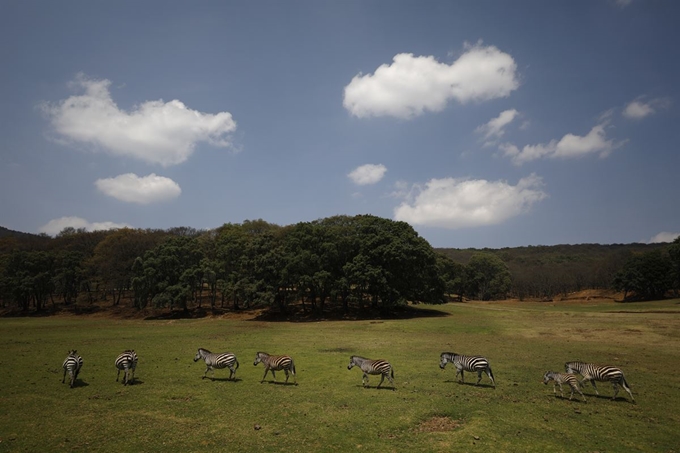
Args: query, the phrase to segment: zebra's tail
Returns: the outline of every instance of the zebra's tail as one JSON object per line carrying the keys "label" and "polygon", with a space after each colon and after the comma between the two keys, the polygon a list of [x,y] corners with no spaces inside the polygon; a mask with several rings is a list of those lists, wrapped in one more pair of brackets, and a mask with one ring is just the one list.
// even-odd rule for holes
{"label": "zebra's tail", "polygon": [[235,369],[236,371],[239,367],[239,363],[237,359],[235,359]]}
{"label": "zebra's tail", "polygon": [[488,366],[489,376],[490,376],[495,388],[495,376],[494,376],[491,368],[490,365]]}
{"label": "zebra's tail", "polygon": [[392,379],[394,379],[394,371],[392,367],[390,367],[390,371]]}

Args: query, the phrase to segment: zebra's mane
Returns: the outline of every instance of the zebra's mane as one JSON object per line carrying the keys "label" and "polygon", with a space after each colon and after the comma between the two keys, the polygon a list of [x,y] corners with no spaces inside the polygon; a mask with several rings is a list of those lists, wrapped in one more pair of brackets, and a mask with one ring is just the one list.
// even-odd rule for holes
{"label": "zebra's mane", "polygon": [[202,351],[209,354],[212,352],[210,351],[205,348],[198,348],[200,352],[201,351]]}

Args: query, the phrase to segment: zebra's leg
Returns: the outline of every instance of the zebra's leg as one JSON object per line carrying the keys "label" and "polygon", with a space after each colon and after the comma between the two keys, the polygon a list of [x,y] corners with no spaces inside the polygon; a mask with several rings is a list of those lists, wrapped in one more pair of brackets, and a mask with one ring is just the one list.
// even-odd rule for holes
{"label": "zebra's leg", "polygon": [[385,377],[385,374],[383,373],[381,373],[381,378],[380,382],[377,387],[378,389],[383,382]]}
{"label": "zebra's leg", "polygon": [[495,381],[494,379],[491,371],[490,368],[487,368],[486,371],[486,373],[490,379],[495,389],[496,386]]}
{"label": "zebra's leg", "polygon": [[63,376],[62,383],[65,383],[65,378],[67,371],[66,367],[65,369],[64,367],[64,372]]}
{"label": "zebra's leg", "polygon": [[598,395],[599,397],[599,392],[596,386],[595,380],[594,379],[590,379],[590,381],[592,385],[595,390],[597,396]]}
{"label": "zebra's leg", "polygon": [[479,370],[478,373],[478,379],[476,385],[479,385],[481,381],[482,377],[483,370]]}
{"label": "zebra's leg", "polygon": [[562,383],[560,382],[558,382],[559,387],[561,396],[563,399],[564,397]]}
{"label": "zebra's leg", "polygon": [[289,377],[289,373],[288,369],[285,369],[284,367],[285,378],[286,376],[285,381],[286,385],[287,384]]}
{"label": "zebra's leg", "polygon": [[275,370],[273,369],[271,369],[271,373],[273,377],[275,383],[276,382],[277,382],[276,376],[275,374]]}
{"label": "zebra's leg", "polygon": [[389,373],[384,375],[388,378],[388,379],[393,388],[395,388],[395,385],[393,379]]}
{"label": "zebra's leg", "polygon": [[632,401],[635,402],[635,400],[632,394],[632,392],[631,390],[625,381],[626,380],[622,381],[621,385],[624,389],[629,395],[630,396]]}
{"label": "zebra's leg", "polygon": [[230,381],[235,374],[235,371],[233,366],[231,366],[229,367],[230,373],[229,379]]}
{"label": "zebra's leg", "polygon": [[[576,389],[582,397],[584,402],[586,402],[585,396],[584,395],[581,390],[578,386],[577,384]],[[573,388],[572,390],[572,396],[573,394]]]}
{"label": "zebra's leg", "polygon": [[118,371],[116,381],[117,382],[119,381],[119,377],[121,369],[118,369]]}
{"label": "zebra's leg", "polygon": [[364,372],[362,378],[362,383],[364,387],[368,384],[368,378],[369,380],[367,373]]}
{"label": "zebra's leg", "polygon": [[457,374],[458,376],[458,372],[460,374],[460,378],[461,378],[460,382],[463,383],[464,383],[464,373],[463,369],[459,369]]}
{"label": "zebra's leg", "polygon": [[207,374],[210,368],[211,367],[207,366],[203,376],[202,379],[205,379],[207,376]]}
{"label": "zebra's leg", "polygon": [[614,394],[612,398],[612,401],[615,400],[617,395],[619,391],[618,384],[616,382],[612,382],[612,385],[614,390]]}
{"label": "zebra's leg", "polygon": [[[269,370],[266,366],[265,368],[265,372],[263,377],[261,381],[261,383],[264,382],[265,379]],[[273,375],[273,370],[272,373]]]}

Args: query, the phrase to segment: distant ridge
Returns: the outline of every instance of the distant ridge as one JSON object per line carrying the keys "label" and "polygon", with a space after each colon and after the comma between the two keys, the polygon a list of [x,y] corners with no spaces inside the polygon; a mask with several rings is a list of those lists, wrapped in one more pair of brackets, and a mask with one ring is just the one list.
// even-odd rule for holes
{"label": "distant ridge", "polygon": [[0,226],[0,238],[9,237],[23,238],[40,237],[39,235],[38,235],[11,230],[7,228]]}

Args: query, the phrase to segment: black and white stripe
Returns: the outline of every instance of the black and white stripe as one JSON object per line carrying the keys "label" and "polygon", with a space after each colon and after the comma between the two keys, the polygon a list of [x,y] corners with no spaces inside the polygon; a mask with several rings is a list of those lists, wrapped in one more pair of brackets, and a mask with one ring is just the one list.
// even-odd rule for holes
{"label": "black and white stripe", "polygon": [[131,384],[134,379],[134,375],[138,361],[138,357],[134,350],[126,350],[117,357],[115,361],[115,365],[118,370],[117,378],[116,381],[118,382],[121,370],[124,371],[124,378],[123,383],[124,385]]}
{"label": "black and white stripe", "polygon": [[569,399],[572,400],[575,390],[582,396],[584,402],[587,402],[580,388],[580,385],[578,379],[574,374],[570,373],[565,374],[557,373],[550,371],[548,371],[544,374],[543,383],[547,385],[552,379],[553,385],[554,394],[556,395],[556,387],[559,385],[561,396],[564,397],[562,386],[563,382],[569,385],[571,389],[571,394]]}
{"label": "black and white stripe", "polygon": [[477,372],[478,376],[477,384],[478,386],[482,378],[482,373],[485,372],[490,379],[495,389],[496,386],[495,381],[491,368],[487,359],[480,356],[472,356],[460,355],[453,352],[443,352],[440,356],[440,368],[443,370],[448,362],[452,363],[456,368],[456,378],[460,373],[461,380],[464,384],[464,371]]}
{"label": "black and white stripe", "polygon": [[257,352],[254,362],[254,367],[259,363],[263,364],[265,368],[265,372],[261,382],[262,383],[266,377],[267,374],[270,370],[275,381],[276,381],[275,371],[283,370],[286,376],[285,382],[287,383],[289,378],[289,373],[293,375],[295,383],[297,384],[295,366],[293,360],[290,356],[284,355],[277,356],[268,354],[263,352]]}
{"label": "black and white stripe", "polygon": [[374,360],[369,359],[358,356],[351,356],[349,361],[348,370],[350,370],[355,366],[359,367],[363,372],[362,383],[364,386],[368,386],[369,375],[381,375],[381,380],[377,387],[380,387],[386,377],[392,385],[393,389],[395,389],[395,385],[393,380],[394,376],[393,366],[385,360],[380,359]]}
{"label": "black and white stripe", "polygon": [[64,374],[62,381],[64,384],[67,371],[70,377],[70,387],[73,388],[75,382],[82,367],[83,363],[82,357],[78,355],[76,350],[70,350],[66,358],[63,363]]}
{"label": "black and white stripe", "polygon": [[618,386],[621,385],[627,392],[630,396],[632,401],[635,401],[629,386],[621,369],[610,366],[601,366],[590,363],[575,361],[565,363],[565,369],[567,373],[577,373],[583,375],[582,386],[586,381],[590,381],[597,395],[599,395],[595,381],[610,382],[614,389],[614,394],[611,400],[615,399],[619,391]]}
{"label": "black and white stripe", "polygon": [[208,350],[203,348],[199,348],[194,358],[194,362],[203,359],[206,365],[206,370],[204,374],[203,379],[207,376],[207,373],[210,369],[213,373],[213,381],[214,379],[214,369],[220,369],[229,368],[230,372],[229,379],[235,378],[235,373],[239,366],[239,363],[236,357],[233,353],[212,353]]}

